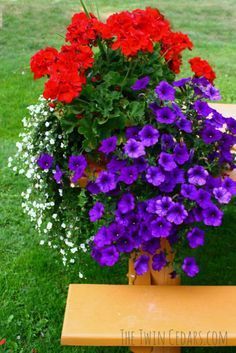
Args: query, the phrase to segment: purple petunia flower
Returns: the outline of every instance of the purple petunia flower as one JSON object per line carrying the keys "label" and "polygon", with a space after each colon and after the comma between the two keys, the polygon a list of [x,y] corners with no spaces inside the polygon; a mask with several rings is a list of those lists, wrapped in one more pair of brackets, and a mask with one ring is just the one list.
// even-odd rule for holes
{"label": "purple petunia flower", "polygon": [[153,255],[155,254],[157,250],[161,248],[160,239],[161,238],[152,238],[149,240],[145,241],[142,245],[142,250],[149,253],[149,254]]}
{"label": "purple petunia flower", "polygon": [[118,209],[120,212],[125,214],[129,212],[135,208],[135,200],[134,196],[130,193],[125,193],[127,194],[123,194],[123,195],[119,201],[118,204]]}
{"label": "purple petunia flower", "polygon": [[57,184],[60,184],[61,182],[62,177],[64,173],[63,172],[58,165],[56,165],[56,169],[53,174],[53,177]]}
{"label": "purple petunia flower", "polygon": [[139,132],[139,136],[141,141],[143,145],[148,147],[151,146],[155,145],[158,141],[159,137],[159,131],[156,129],[151,125],[145,125],[141,131]]}
{"label": "purple petunia flower", "polygon": [[133,240],[130,236],[126,235],[121,235],[116,242],[116,246],[118,251],[120,252],[129,253],[133,251],[135,244]]}
{"label": "purple petunia flower", "polygon": [[177,225],[182,224],[184,220],[188,215],[188,214],[183,205],[179,203],[174,203],[169,209],[167,215],[167,219],[168,221]]}
{"label": "purple petunia flower", "polygon": [[224,204],[228,204],[231,200],[232,197],[231,193],[225,188],[223,187],[213,188],[213,193],[216,199],[217,199],[219,203]]}
{"label": "purple petunia flower", "polygon": [[206,102],[199,100],[197,100],[194,104],[194,108],[200,116],[207,117],[212,112],[212,108],[210,108],[208,104]]}
{"label": "purple petunia flower", "polygon": [[124,148],[124,152],[131,158],[138,158],[145,155],[145,150],[144,146],[141,142],[137,141],[136,140],[131,138],[126,143]]}
{"label": "purple petunia flower", "polygon": [[99,175],[97,179],[96,178],[96,183],[99,187],[101,192],[106,193],[110,191],[115,189],[117,184],[116,183],[116,179],[114,174],[110,172],[105,171],[101,171]]}
{"label": "purple petunia flower", "polygon": [[217,130],[212,126],[208,124],[202,130],[200,135],[203,140],[206,144],[210,144],[212,143],[220,140],[222,136],[222,133],[218,130]]}
{"label": "purple petunia flower", "polygon": [[197,190],[195,186],[194,185],[186,184],[182,184],[181,189],[181,195],[188,199],[192,200],[192,201],[196,199],[197,195]]}
{"label": "purple petunia flower", "polygon": [[234,134],[236,134],[236,120],[233,118],[228,118],[224,121],[227,123],[227,126],[231,133],[232,132]]}
{"label": "purple petunia flower", "polygon": [[161,152],[161,153],[159,157],[159,163],[163,168],[166,171],[170,171],[177,167],[177,166],[174,160],[174,156],[170,154],[165,152]]}
{"label": "purple petunia flower", "polygon": [[140,157],[136,159],[135,159],[133,163],[133,166],[136,167],[137,171],[140,173],[144,172],[147,169],[148,165],[148,164],[145,158],[144,157]]}
{"label": "purple petunia flower", "polygon": [[92,222],[96,222],[98,220],[103,216],[104,212],[104,205],[100,202],[96,202],[95,204],[89,212],[90,221]]}
{"label": "purple petunia flower", "polygon": [[201,189],[197,191],[197,194],[195,199],[197,204],[202,208],[204,209],[209,207],[212,206],[211,195],[206,191],[202,189]]}
{"label": "purple petunia flower", "polygon": [[161,81],[157,87],[155,88],[155,92],[159,98],[159,99],[164,100],[173,101],[175,98],[175,90],[169,83],[165,81]]}
{"label": "purple petunia flower", "polygon": [[197,185],[201,186],[206,184],[207,175],[208,177],[209,173],[201,166],[197,165],[188,170],[188,177],[189,183],[196,185]]}
{"label": "purple petunia flower", "polygon": [[138,275],[142,275],[148,271],[149,267],[149,256],[145,255],[140,255],[136,261],[135,260],[134,267],[135,271],[137,274]]}
{"label": "purple petunia flower", "polygon": [[134,83],[135,84],[131,86],[132,90],[137,91],[141,90],[146,89],[146,88],[148,85],[150,81],[150,77],[149,76],[145,76],[145,77],[139,79]]}
{"label": "purple petunia flower", "polygon": [[114,266],[114,264],[118,261],[119,257],[119,253],[114,245],[110,245],[112,246],[109,246],[100,250],[100,257],[99,262],[101,266]]}
{"label": "purple petunia flower", "polygon": [[126,163],[127,164],[125,160],[120,160],[113,156],[107,165],[108,172],[109,171],[110,171],[114,173],[119,172],[123,169],[122,168],[126,167]]}
{"label": "purple petunia flower", "polygon": [[147,182],[155,186],[159,186],[165,179],[165,175],[161,169],[160,167],[156,167],[152,166],[147,169],[146,178]]}
{"label": "purple petunia flower", "polygon": [[221,100],[221,96],[220,91],[211,84],[208,84],[203,90],[204,96],[210,100]]}
{"label": "purple petunia flower", "polygon": [[189,155],[188,150],[185,144],[183,143],[179,144],[177,144],[174,149],[174,158],[177,163],[181,165],[182,165],[189,160]]}
{"label": "purple petunia flower", "polygon": [[167,124],[171,124],[176,120],[176,116],[174,112],[168,107],[164,107],[155,112],[156,116],[156,120],[160,123]]}
{"label": "purple petunia flower", "polygon": [[222,222],[223,212],[220,210],[214,205],[211,206],[211,207],[204,209],[202,215],[203,215],[203,219],[204,223],[205,224],[209,226],[220,226]]}
{"label": "purple petunia flower", "polygon": [[236,182],[229,177],[225,177],[227,178],[224,178],[222,186],[228,190],[232,195],[236,195]]}
{"label": "purple petunia flower", "polygon": [[122,225],[115,222],[113,223],[112,223],[108,226],[107,231],[108,237],[112,239],[112,241],[117,241],[120,237],[124,235],[124,227]]}
{"label": "purple petunia flower", "polygon": [[106,245],[110,245],[112,242],[112,237],[108,234],[107,229],[105,226],[102,226],[98,231],[95,236],[94,239],[94,244],[99,248],[101,248],[105,246]]}
{"label": "purple petunia flower", "polygon": [[167,259],[165,254],[162,250],[159,254],[155,254],[152,259],[152,267],[154,271],[161,271],[162,267],[163,269],[167,264]]}
{"label": "purple petunia flower", "polygon": [[173,82],[173,86],[178,87],[182,87],[184,86],[191,81],[191,78],[189,77],[187,78],[183,78],[179,80]]}
{"label": "purple petunia flower", "polygon": [[187,239],[191,248],[196,248],[204,245],[204,231],[196,227],[195,226],[192,230],[187,233]]}
{"label": "purple petunia flower", "polygon": [[174,146],[175,145],[173,137],[171,134],[163,134],[161,137],[161,149],[165,151],[169,149],[172,149]]}
{"label": "purple petunia flower", "polygon": [[192,131],[192,122],[185,118],[181,118],[177,120],[176,125],[179,129],[187,133],[191,133]]}
{"label": "purple petunia flower", "polygon": [[163,197],[155,201],[155,213],[160,216],[166,216],[167,213],[170,207],[173,203],[172,199],[170,197],[166,196]]}
{"label": "purple petunia flower", "polygon": [[99,149],[99,151],[105,153],[103,154],[108,154],[112,152],[116,149],[117,143],[117,137],[115,136],[111,136],[113,137],[110,137],[106,139],[102,140],[101,145]]}
{"label": "purple petunia flower", "polygon": [[100,189],[98,185],[94,182],[89,182],[86,188],[91,194],[96,195],[100,192]]}
{"label": "purple petunia flower", "polygon": [[192,277],[196,276],[199,272],[199,268],[196,262],[195,258],[191,257],[186,257],[188,258],[185,258],[183,263],[182,266],[183,271],[190,277]]}
{"label": "purple petunia flower", "polygon": [[138,138],[139,131],[142,129],[138,126],[130,126],[126,128],[126,132],[125,134],[127,139],[131,139],[131,138],[135,139],[139,139]]}
{"label": "purple petunia flower", "polygon": [[82,171],[82,174],[85,169],[87,165],[87,162],[84,156],[82,155],[77,155],[79,156],[72,155],[69,159],[69,161],[68,166],[70,170],[75,171]]}
{"label": "purple petunia flower", "polygon": [[125,184],[130,185],[134,183],[138,178],[139,175],[138,172],[137,168],[134,166],[129,166],[122,168],[121,171],[119,178],[119,181],[123,181]]}
{"label": "purple petunia flower", "polygon": [[171,223],[166,220],[166,219],[162,217],[158,217],[157,219],[152,222],[151,223],[150,228],[151,226],[151,230],[152,236],[160,238],[161,237],[165,238],[169,236],[172,227]]}
{"label": "purple petunia flower", "polygon": [[54,159],[52,156],[46,153],[42,153],[44,154],[41,154],[37,160],[37,163],[40,168],[44,170],[49,170],[52,166]]}

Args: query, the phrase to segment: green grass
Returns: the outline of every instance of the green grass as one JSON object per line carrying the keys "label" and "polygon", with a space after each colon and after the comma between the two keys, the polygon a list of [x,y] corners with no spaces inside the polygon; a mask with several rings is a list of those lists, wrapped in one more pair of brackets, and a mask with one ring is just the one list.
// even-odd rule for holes
{"label": "green grass", "polygon": [[[72,348],[60,347],[59,340],[68,285],[72,282],[78,282],[78,269],[74,267],[66,270],[56,256],[49,250],[38,245],[39,239],[28,219],[22,212],[20,195],[26,184],[24,178],[14,177],[7,167],[7,158],[15,152],[14,144],[21,127],[21,118],[27,114],[26,106],[35,102],[42,90],[43,82],[34,82],[29,71],[29,58],[36,50],[48,45],[60,46],[63,41],[62,37],[72,13],[79,10],[79,2],[55,0],[51,1],[8,0],[0,3],[3,10],[3,26],[0,30],[0,149],[1,153],[0,166],[0,193],[1,197],[0,210],[0,295],[1,299],[0,318],[0,338],[7,338],[7,345],[0,347],[0,352],[42,353],[77,352],[83,353],[112,352],[126,352],[126,348]],[[234,37],[236,5],[235,0],[210,0],[206,1],[184,0],[135,1],[121,0],[99,0],[98,4],[102,16],[120,9],[151,5],[159,7],[170,18],[175,29],[189,33],[195,44],[192,56],[198,55],[208,59],[213,65],[218,75],[217,84],[221,89],[224,102],[235,102],[236,92],[235,72],[236,68],[236,45]],[[194,280],[184,278],[183,282],[189,284],[236,284],[236,260],[235,255],[236,243],[235,230],[236,212],[234,207],[228,207],[223,227],[219,230],[209,232],[206,246],[197,253],[202,269],[200,275]],[[86,281],[92,283],[126,283],[126,263],[111,269],[101,269],[91,261]],[[213,352],[213,348],[189,348],[184,351],[189,353],[198,352]],[[235,348],[214,348],[214,352],[235,352]],[[184,74],[189,72],[185,66]]]}

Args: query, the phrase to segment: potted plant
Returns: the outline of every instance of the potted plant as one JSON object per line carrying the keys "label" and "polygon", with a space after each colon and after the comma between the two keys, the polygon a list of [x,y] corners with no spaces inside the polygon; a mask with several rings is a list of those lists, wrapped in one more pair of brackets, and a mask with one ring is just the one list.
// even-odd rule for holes
{"label": "potted plant", "polygon": [[66,33],[66,42],[60,50],[48,47],[37,52],[31,59],[31,68],[35,79],[46,77],[44,92],[38,104],[29,107],[30,117],[23,120],[24,127],[14,162],[14,171],[25,174],[31,184],[23,194],[23,209],[31,218],[42,237],[41,244],[46,244],[60,253],[64,264],[74,264],[79,258],[79,253],[89,253],[102,266],[113,266],[122,256],[130,257],[130,282],[147,273],[146,280],[152,283],[162,283],[159,273],[171,283],[175,283],[183,272],[192,278],[200,271],[191,250],[203,245],[208,226],[217,227],[221,225],[224,205],[229,203],[236,192],[236,183],[225,173],[234,168],[232,148],[235,143],[236,124],[233,118],[227,119],[208,105],[207,100],[220,100],[220,93],[214,85],[216,75],[208,62],[198,57],[189,60],[194,77],[177,79],[182,63],[182,51],[194,48],[187,34],[173,31],[169,22],[157,9],[126,11],[109,16],[105,23],[89,13],[82,2],[85,11],[74,15]]}

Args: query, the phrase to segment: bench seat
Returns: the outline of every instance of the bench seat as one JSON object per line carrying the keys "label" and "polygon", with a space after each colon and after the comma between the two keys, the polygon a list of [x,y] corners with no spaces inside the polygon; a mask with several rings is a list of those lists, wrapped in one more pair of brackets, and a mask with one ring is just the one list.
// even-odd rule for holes
{"label": "bench seat", "polygon": [[69,289],[61,340],[62,345],[81,346],[184,346],[236,346],[236,286],[157,286],[107,285],[71,284]]}

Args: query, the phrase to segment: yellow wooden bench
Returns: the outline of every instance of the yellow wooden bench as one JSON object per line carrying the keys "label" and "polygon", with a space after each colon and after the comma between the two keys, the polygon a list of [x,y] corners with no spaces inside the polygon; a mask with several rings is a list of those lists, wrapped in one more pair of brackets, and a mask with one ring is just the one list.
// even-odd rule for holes
{"label": "yellow wooden bench", "polygon": [[[74,284],[70,285],[67,301],[61,340],[61,345],[72,346],[129,346],[134,353],[180,353],[180,347],[189,346],[236,346],[236,286],[173,286],[169,284],[178,284],[178,281],[170,283],[169,277],[164,270],[151,282],[150,274],[138,277],[134,280],[132,259],[130,260],[129,269],[130,276],[129,281],[130,285],[104,285]],[[236,105],[212,104],[212,106],[227,117],[236,117]]]}
{"label": "yellow wooden bench", "polygon": [[62,345],[81,346],[120,346],[149,347],[162,346],[167,347],[190,346],[236,346],[236,286],[157,286],[107,285],[71,284],[69,289],[61,340]]}

